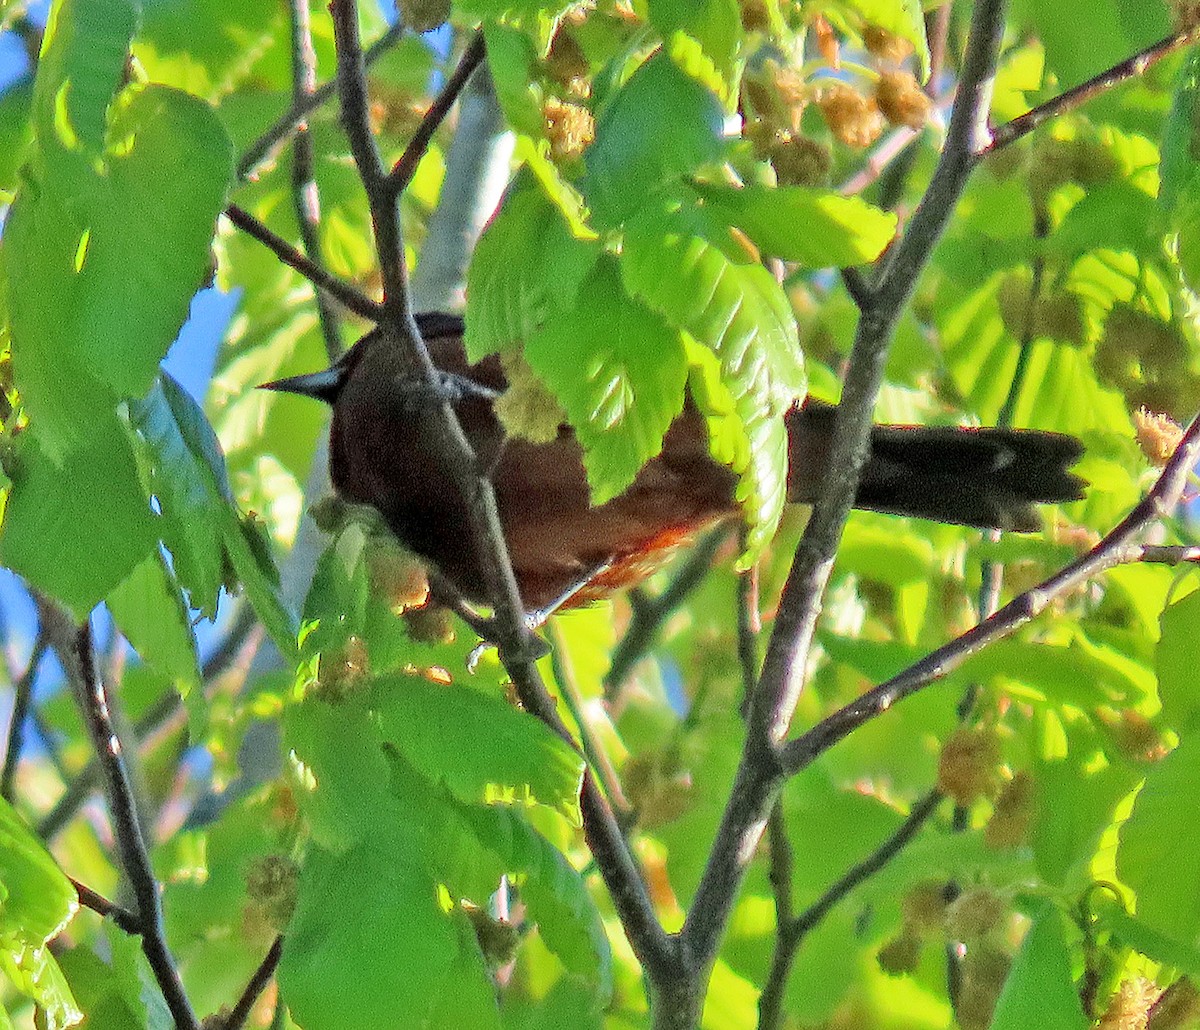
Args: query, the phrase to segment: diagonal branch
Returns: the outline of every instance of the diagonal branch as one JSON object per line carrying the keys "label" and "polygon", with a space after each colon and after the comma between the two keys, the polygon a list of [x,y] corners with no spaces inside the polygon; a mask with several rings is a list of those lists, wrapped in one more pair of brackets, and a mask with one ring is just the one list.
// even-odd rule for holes
{"label": "diagonal branch", "polygon": [[110,714],[108,692],[99,674],[90,619],[86,619],[77,627],[72,626],[69,617],[50,602],[39,599],[39,615],[52,645],[66,668],[102,771],[114,834],[122,867],[137,903],[137,922],[143,950],[177,1028],[181,1030],[200,1030],[200,1023],[184,991],[179,973],[166,943],[158,885],[142,831],[121,745]]}
{"label": "diagonal branch", "polygon": [[729,802],[682,933],[686,957],[695,969],[708,970],[715,957],[737,890],[784,778],[778,752],[796,705],[822,599],[842,531],[867,454],[873,407],[882,379],[883,365],[897,322],[964,187],[986,127],[993,75],[1004,26],[1003,0],[978,0],[975,6],[959,86],[944,149],[931,182],[903,240],[890,252],[882,276],[861,313],[838,416],[828,482],[799,543],[749,714],[747,739]]}
{"label": "diagonal branch", "polygon": [[794,956],[806,936],[821,923],[829,912],[856,888],[880,871],[905,848],[935,812],[944,795],[936,790],[932,790],[915,803],[903,823],[874,852],[851,868],[805,911],[781,926],[779,933],[780,940],[772,960],[772,965],[759,1002],[759,1030],[775,1030],[780,1024],[784,991]]}
{"label": "diagonal branch", "polygon": [[[308,116],[335,96],[336,90],[336,81],[330,81],[316,88],[302,99],[296,97],[291,108],[286,112],[251,145],[238,162],[237,175],[239,180],[253,179],[265,164],[273,160],[278,151],[298,129]],[[404,35],[405,27],[402,21],[397,21],[374,43],[364,53],[364,66],[368,67],[389,50]]]}
{"label": "diagonal branch", "polygon": [[26,669],[13,685],[13,703],[2,770],[0,770],[0,797],[10,802],[13,798],[13,789],[17,767],[24,748],[24,731],[31,704],[34,680],[39,666],[48,646],[48,642],[44,632],[38,632]]}
{"label": "diagonal branch", "polygon": [[388,186],[395,197],[399,196],[408,185],[435,132],[447,116],[472,74],[482,63],[485,55],[484,38],[481,31],[476,31],[464,52],[455,70],[425,115],[405,150],[388,176]]}
{"label": "diagonal branch", "polygon": [[1194,27],[1165,38],[1081,84],[1072,88],[1001,126],[993,132],[991,140],[979,151],[979,157],[1008,145],[1028,134],[1049,120],[1076,108],[1098,95],[1132,78],[1142,75],[1149,67],[1197,39],[1200,29]]}
{"label": "diagonal branch", "polygon": [[82,905],[105,918],[111,919],[121,929],[131,935],[138,935],[142,932],[140,919],[137,914],[119,905],[72,877],[71,882]]}
{"label": "diagonal branch", "polygon": [[230,222],[262,243],[286,264],[308,279],[318,290],[322,290],[360,316],[372,321],[378,321],[381,315],[381,306],[353,287],[334,276],[300,252],[286,240],[276,234],[256,218],[237,205],[229,204],[224,213]]}
{"label": "diagonal branch", "polygon": [[[399,347],[406,363],[430,385],[436,397],[436,371],[413,318],[396,197],[371,133],[356,4],[353,0],[332,0],[330,8],[333,19],[342,120],[368,198],[384,287],[384,304],[380,323],[389,345]],[[443,462],[457,482],[469,509],[472,534],[488,575],[487,590],[495,608],[495,641],[523,705],[567,740],[571,739],[535,666],[536,641],[528,627],[501,529],[492,485],[478,463],[451,406],[445,401],[431,410],[430,434],[440,448]],[[652,982],[667,982],[678,972],[673,944],[658,922],[647,888],[614,816],[589,771],[585,775],[581,797],[585,834],[634,950]]]}
{"label": "diagonal branch", "polygon": [[787,776],[799,772],[844,737],[906,697],[949,674],[986,645],[1009,634],[1041,613],[1056,599],[1100,573],[1120,564],[1151,559],[1179,561],[1194,561],[1195,548],[1165,550],[1144,548],[1133,541],[1156,520],[1168,517],[1179,502],[1191,471],[1200,459],[1200,417],[1196,417],[1148,496],[1116,527],[1090,551],[1037,586],[1020,595],[975,627],[828,717],[801,736],[789,742],[782,752],[782,764]]}
{"label": "diagonal branch", "polygon": [[282,956],[283,936],[277,936],[260,965],[255,970],[234,1007],[221,1024],[221,1030],[241,1030],[262,993],[270,982]]}
{"label": "diagonal branch", "polygon": [[[312,138],[306,120],[297,126],[293,147],[292,176],[292,198],[304,252],[316,264],[320,265],[320,198],[314,172],[314,154]],[[294,107],[299,108],[316,93],[316,56],[313,48],[308,0],[289,0],[290,11],[292,68]],[[327,360],[332,364],[340,355],[342,349],[338,314],[325,292],[318,289],[315,296]]]}

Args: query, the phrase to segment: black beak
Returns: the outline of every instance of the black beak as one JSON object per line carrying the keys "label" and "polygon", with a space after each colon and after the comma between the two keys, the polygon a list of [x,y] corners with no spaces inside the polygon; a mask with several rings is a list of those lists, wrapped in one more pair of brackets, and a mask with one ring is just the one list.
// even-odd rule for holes
{"label": "black beak", "polygon": [[339,363],[321,371],[294,376],[262,384],[258,388],[296,394],[320,400],[332,406],[344,384],[347,369]]}

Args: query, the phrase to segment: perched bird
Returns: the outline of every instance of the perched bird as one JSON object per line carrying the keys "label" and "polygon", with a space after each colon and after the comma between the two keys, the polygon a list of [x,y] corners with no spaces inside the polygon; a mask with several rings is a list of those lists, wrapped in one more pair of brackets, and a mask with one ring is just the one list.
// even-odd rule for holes
{"label": "perched bird", "polygon": [[[626,492],[602,505],[591,507],[581,448],[568,425],[548,444],[507,436],[492,407],[508,383],[497,358],[469,365],[460,317],[426,313],[416,318],[434,363],[447,377],[459,421],[484,467],[491,467],[500,520],[524,603],[531,612],[584,603],[641,580],[661,564],[665,555],[704,528],[737,515],[734,473],[710,457],[705,420],[689,399],[665,436],[661,453],[646,464]],[[442,467],[426,421],[413,398],[428,385],[414,382],[397,351],[377,332],[368,334],[329,369],[265,384],[266,388],[319,398],[333,406],[330,457],[333,486],[343,499],[375,507],[401,542],[433,564],[467,600],[485,600],[485,576],[468,527],[468,506],[449,471]],[[855,503],[857,507],[963,525],[1031,532],[1042,526],[1033,505],[1081,498],[1084,481],[1068,471],[1082,453],[1075,437],[1042,431],[877,425]],[[810,504],[817,498],[829,460],[836,408],[810,402],[786,414],[789,438],[788,500]]]}

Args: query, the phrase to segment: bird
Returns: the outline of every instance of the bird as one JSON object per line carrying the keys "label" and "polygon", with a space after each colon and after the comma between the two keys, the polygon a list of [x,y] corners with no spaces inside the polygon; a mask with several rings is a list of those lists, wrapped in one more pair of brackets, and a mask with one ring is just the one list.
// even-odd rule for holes
{"label": "bird", "polygon": [[[643,580],[704,529],[738,517],[737,475],[710,455],[705,417],[689,397],[665,435],[660,453],[646,464],[623,494],[592,506],[581,445],[565,423],[549,443],[508,436],[493,406],[508,384],[499,359],[493,355],[473,364],[467,358],[462,317],[435,312],[418,314],[415,320],[464,432],[483,468],[489,468],[500,522],[525,610],[543,612],[590,603]],[[377,328],[363,337],[328,369],[265,383],[263,388],[311,397],[331,405],[330,472],[335,492],[345,501],[374,507],[405,547],[428,561],[465,601],[487,603],[485,566],[473,543],[468,502],[441,456],[418,399],[436,389],[409,367],[399,349]],[[858,508],[979,528],[1034,532],[1043,526],[1035,505],[1082,498],[1085,482],[1070,470],[1082,454],[1082,442],[1070,435],[1039,430],[943,426],[875,425],[855,502]],[[836,406],[807,400],[788,411],[788,502],[814,503],[820,495],[835,433]]]}

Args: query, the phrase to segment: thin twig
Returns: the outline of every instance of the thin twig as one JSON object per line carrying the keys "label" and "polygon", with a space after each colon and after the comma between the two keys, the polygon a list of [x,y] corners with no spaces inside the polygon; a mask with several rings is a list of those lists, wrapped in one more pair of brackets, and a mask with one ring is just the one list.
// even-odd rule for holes
{"label": "thin twig", "polygon": [[251,977],[234,1007],[221,1025],[221,1030],[240,1030],[249,1016],[258,999],[271,981],[282,955],[283,937],[277,936],[264,958]]}
{"label": "thin twig", "polygon": [[826,485],[797,548],[750,711],[746,741],[728,805],[682,932],[684,952],[696,967],[707,970],[715,956],[745,868],[754,850],[784,778],[778,755],[797,702],[824,590],[867,454],[873,410],[890,341],[919,276],[948,221],[972,169],[972,157],[984,136],[994,71],[1004,27],[1003,0],[978,0],[973,9],[971,28],[945,146],[932,179],[903,239],[889,253],[869,305],[862,310],[839,409]]}
{"label": "thin twig", "polygon": [[[401,348],[401,358],[433,387],[437,374],[413,318],[398,210],[370,128],[356,4],[353,0],[332,0],[330,7],[333,20],[342,121],[368,198],[384,287],[383,344]],[[495,609],[493,624],[501,657],[524,706],[566,740],[571,739],[534,664],[538,646],[528,626],[501,528],[491,483],[480,466],[451,406],[445,402],[430,410],[431,437],[468,503],[472,535],[488,579],[486,592]],[[658,920],[646,886],[611,809],[588,770],[584,777],[581,800],[586,838],[635,952],[653,985],[670,983],[679,969],[675,947]]]}
{"label": "thin twig", "polygon": [[388,186],[394,197],[402,193],[409,183],[435,132],[447,116],[474,71],[483,61],[485,54],[483,31],[476,31],[451,76],[425,115],[409,143],[388,176]]}
{"label": "thin twig", "polygon": [[561,629],[561,623],[556,620],[549,625],[553,643],[550,656],[555,680],[559,686],[564,701],[578,729],[584,755],[593,770],[607,798],[619,813],[622,821],[632,807],[623,791],[619,776],[606,751],[596,737],[590,721],[586,716],[583,700]]}
{"label": "thin twig", "polygon": [[847,267],[840,270],[841,279],[846,290],[857,307],[861,310],[869,303],[872,287],[860,269],[853,267]]}
{"label": "thin twig", "polygon": [[930,76],[925,90],[932,100],[946,63],[948,37],[952,10],[950,3],[945,3],[926,15],[926,20],[930,59]]}
{"label": "thin twig", "polygon": [[629,626],[613,651],[609,668],[604,678],[605,697],[611,702],[618,694],[634,667],[651,649],[663,624],[674,614],[700,583],[711,567],[716,552],[728,534],[728,527],[719,527],[701,538],[680,564],[667,585],[657,596],[650,598],[643,597],[633,605]]}
{"label": "thin twig", "polygon": [[[307,118],[336,94],[336,81],[323,84],[302,100],[294,101],[293,106],[256,140],[247,150],[238,163],[237,174],[240,180],[252,179],[260,170],[263,165],[274,159],[276,153]],[[368,67],[389,50],[404,34],[404,24],[398,20],[374,43],[370,46],[364,55],[364,65]]]}
{"label": "thin twig", "polygon": [[[293,146],[292,177],[292,198],[304,252],[314,264],[321,265],[319,232],[320,218],[320,197],[314,174],[314,155],[312,138],[306,120],[297,125]],[[290,13],[293,90],[293,108],[300,108],[316,91],[316,57],[312,42],[309,0],[289,0]],[[316,291],[316,302],[327,358],[331,365],[340,355],[342,349],[337,312],[323,290]]]}
{"label": "thin twig", "polygon": [[39,666],[49,644],[44,633],[39,631],[34,643],[26,669],[13,686],[13,702],[3,767],[0,771],[0,797],[9,802],[13,801],[13,789],[17,767],[24,748],[24,731],[31,704],[34,680]]}
{"label": "thin twig", "polygon": [[834,744],[899,701],[947,675],[988,644],[1011,633],[1040,614],[1057,599],[1097,575],[1118,565],[1148,560],[1176,563],[1197,561],[1197,548],[1151,548],[1137,544],[1133,540],[1155,521],[1170,516],[1181,497],[1191,471],[1200,456],[1200,416],[1188,428],[1176,452],[1145,499],[1090,551],[1030,590],[1018,596],[976,626],[826,718],[782,749],[782,764],[788,776],[799,772]]}
{"label": "thin twig", "polygon": [[980,151],[980,157],[1006,146],[1031,132],[1049,120],[1074,109],[1098,95],[1130,79],[1141,75],[1152,65],[1194,41],[1200,33],[1200,29],[1190,28],[1165,38],[1081,84],[1068,90],[997,128],[992,134],[990,141]]}
{"label": "thin twig", "polygon": [[137,902],[137,921],[145,955],[176,1026],[182,1030],[200,1030],[200,1024],[184,991],[179,973],[166,942],[158,886],[141,826],[121,747],[110,713],[107,692],[98,672],[90,620],[85,620],[77,630],[71,652],[78,678],[78,701],[95,750],[101,762],[114,834],[122,866]]}
{"label": "thin twig", "polygon": [[920,799],[897,830],[868,857],[854,866],[824,893],[821,897],[783,929],[759,1003],[759,1030],[775,1030],[780,1025],[785,987],[795,955],[804,939],[825,917],[833,908],[856,888],[881,870],[906,847],[936,810],[943,796],[935,789]]}
{"label": "thin twig", "polygon": [[322,290],[352,311],[364,318],[376,322],[380,319],[382,311],[381,306],[354,287],[342,281],[311,260],[253,216],[237,205],[229,204],[224,213],[231,223],[246,232],[268,248],[285,264],[294,269],[310,281],[318,290]]}
{"label": "thin twig", "polygon": [[[39,839],[52,841],[78,812],[101,782],[101,766],[98,758],[94,757],[68,782],[67,790],[37,825]],[[239,609],[237,617],[222,642],[204,663],[202,669],[202,682],[210,683],[226,671],[244,650],[252,635],[261,635],[261,630],[252,609],[244,603]],[[160,696],[135,723],[135,736],[141,749],[150,746],[152,736],[160,732],[169,732],[183,725],[185,714],[181,697],[176,690],[170,689]]]}
{"label": "thin twig", "polygon": [[74,878],[70,878],[81,904],[105,918],[110,918],[119,928],[132,935],[140,935],[142,931],[141,922],[137,914],[110,900]]}

